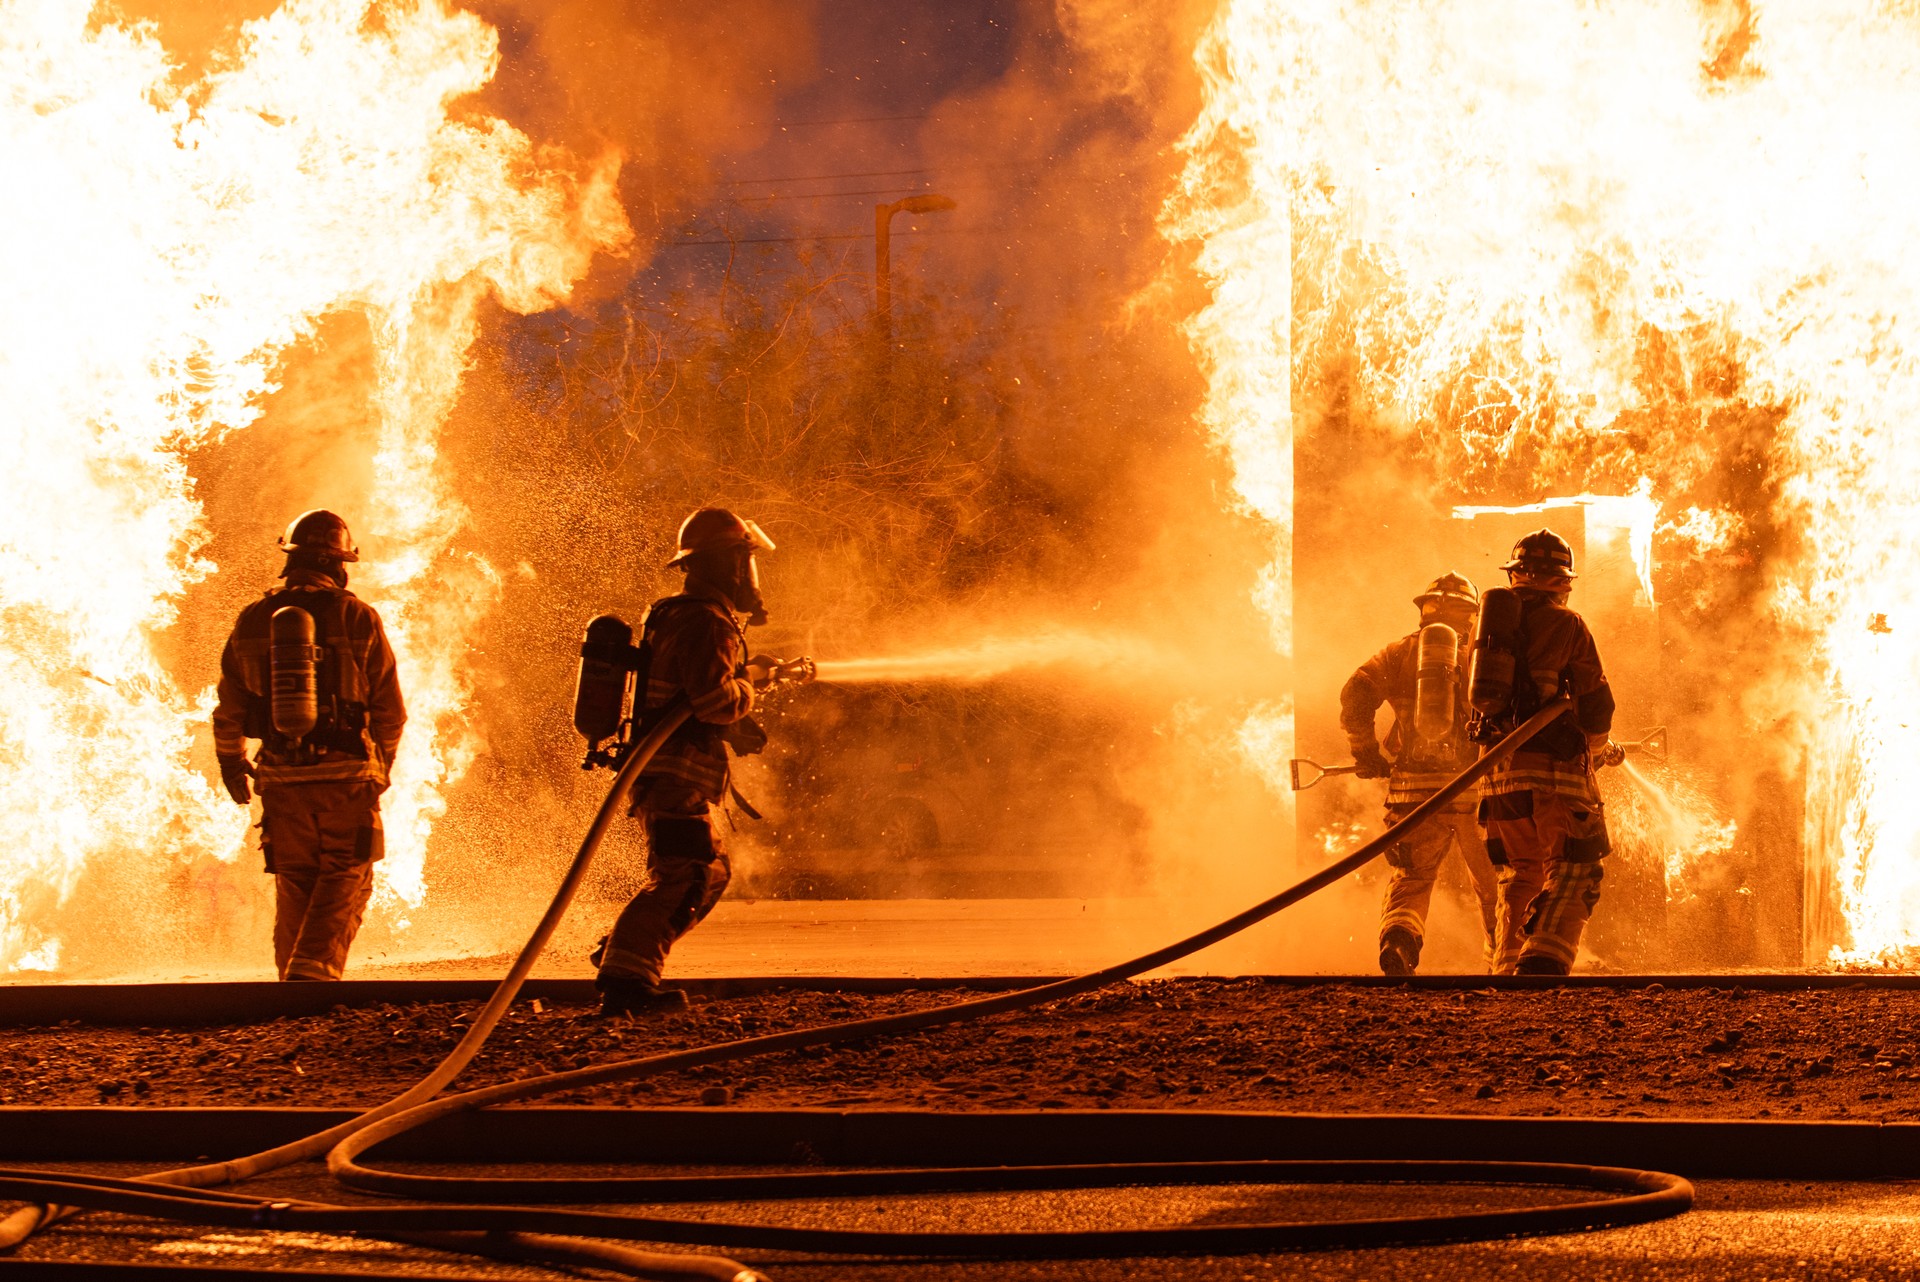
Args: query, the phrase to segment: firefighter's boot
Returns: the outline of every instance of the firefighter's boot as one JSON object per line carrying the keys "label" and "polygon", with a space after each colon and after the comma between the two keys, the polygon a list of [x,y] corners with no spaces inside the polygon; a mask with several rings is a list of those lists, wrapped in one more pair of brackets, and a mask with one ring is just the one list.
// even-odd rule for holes
{"label": "firefighter's boot", "polygon": [[601,1018],[642,1017],[682,1013],[688,1008],[688,998],[682,990],[664,989],[646,981],[602,975],[595,983],[602,993]]}
{"label": "firefighter's boot", "polygon": [[1379,961],[1382,972],[1389,976],[1412,976],[1416,971],[1423,942],[1421,937],[1402,927],[1392,927],[1382,934]]}

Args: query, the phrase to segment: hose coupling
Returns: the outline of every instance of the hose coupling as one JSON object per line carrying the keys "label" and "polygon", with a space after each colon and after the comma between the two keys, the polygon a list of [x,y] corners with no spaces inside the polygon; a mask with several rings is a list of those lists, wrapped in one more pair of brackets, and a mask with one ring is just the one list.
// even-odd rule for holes
{"label": "hose coupling", "polygon": [[292,1203],[284,1201],[259,1204],[252,1209],[251,1220],[255,1226],[267,1228],[280,1227],[283,1221],[284,1213],[292,1209]]}

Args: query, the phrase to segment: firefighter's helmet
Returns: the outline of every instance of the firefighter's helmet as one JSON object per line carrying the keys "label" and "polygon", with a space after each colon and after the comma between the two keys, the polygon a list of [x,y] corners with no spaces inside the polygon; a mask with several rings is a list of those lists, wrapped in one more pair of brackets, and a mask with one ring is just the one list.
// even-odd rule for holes
{"label": "firefighter's helmet", "polygon": [[704,508],[695,512],[684,521],[679,530],[677,555],[668,563],[669,567],[680,567],[696,554],[707,551],[744,546],[756,551],[774,551],[775,545],[755,522],[745,519],[726,509]]}
{"label": "firefighter's helmet", "polygon": [[1476,614],[1480,606],[1478,592],[1470,581],[1456,572],[1449,572],[1436,579],[1419,595],[1414,598],[1414,603],[1423,609],[1429,605],[1452,605],[1461,607]]}
{"label": "firefighter's helmet", "polygon": [[344,562],[358,562],[358,551],[345,521],[335,513],[324,509],[317,509],[303,513],[292,521],[279,541],[280,549],[290,553],[298,550],[316,553]]}
{"label": "firefighter's helmet", "polygon": [[1542,528],[1523,537],[1513,546],[1510,561],[1500,568],[1507,571],[1517,571],[1540,577],[1562,577],[1569,579],[1576,578],[1572,548],[1567,541],[1550,529]]}

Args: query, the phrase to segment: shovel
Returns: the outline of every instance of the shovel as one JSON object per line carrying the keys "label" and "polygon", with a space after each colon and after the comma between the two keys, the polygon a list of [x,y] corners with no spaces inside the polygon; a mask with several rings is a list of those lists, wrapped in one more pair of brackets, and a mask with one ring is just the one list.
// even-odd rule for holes
{"label": "shovel", "polygon": [[[1291,759],[1290,766],[1292,789],[1298,791],[1311,788],[1326,776],[1352,774],[1357,772],[1359,767],[1355,765],[1328,767],[1307,759]],[[1309,773],[1303,776],[1303,769]]]}

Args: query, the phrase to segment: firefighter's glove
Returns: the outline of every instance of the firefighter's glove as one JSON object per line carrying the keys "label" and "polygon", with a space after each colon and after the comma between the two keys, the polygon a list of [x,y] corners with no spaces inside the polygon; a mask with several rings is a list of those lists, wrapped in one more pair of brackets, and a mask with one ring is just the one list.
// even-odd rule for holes
{"label": "firefighter's glove", "polygon": [[764,750],[769,741],[767,732],[753,717],[748,716],[718,728],[717,737],[727,743],[737,757],[755,755]]}
{"label": "firefighter's glove", "polygon": [[1618,767],[1625,761],[1626,751],[1624,747],[1608,739],[1605,744],[1594,752],[1594,759],[1596,767]]}
{"label": "firefighter's glove", "polygon": [[244,806],[249,805],[252,799],[252,794],[249,781],[253,773],[252,767],[244,755],[220,755],[217,759],[223,784],[236,804]]}
{"label": "firefighter's glove", "polygon": [[750,657],[743,666],[743,674],[748,681],[757,688],[763,688],[772,682],[781,664],[779,659],[763,655]]}
{"label": "firefighter's glove", "polygon": [[1353,746],[1353,753],[1357,767],[1356,776],[1362,779],[1376,779],[1389,777],[1392,769],[1392,763],[1383,753],[1378,743],[1360,743]]}

